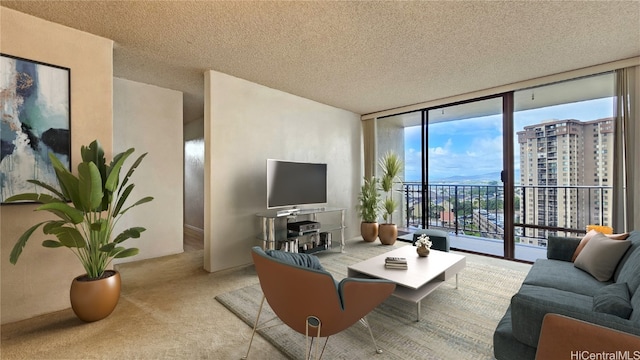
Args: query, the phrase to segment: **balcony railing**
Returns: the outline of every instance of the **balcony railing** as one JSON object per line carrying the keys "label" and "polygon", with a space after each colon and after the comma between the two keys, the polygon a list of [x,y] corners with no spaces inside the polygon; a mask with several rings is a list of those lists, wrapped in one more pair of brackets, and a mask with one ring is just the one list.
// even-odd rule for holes
{"label": "balcony railing", "polygon": [[[451,184],[428,184],[425,192],[420,182],[404,182],[402,188],[405,202],[404,219],[408,228],[438,228],[453,232],[458,235],[469,235],[504,240],[504,186],[495,184],[483,185]],[[546,246],[546,239],[549,235],[578,236],[584,233],[588,224],[610,225],[611,214],[596,204],[611,203],[612,186],[587,186],[528,185],[515,187],[515,213],[506,216],[514,216],[516,241],[539,246]],[[424,201],[426,214],[422,215],[422,205]],[[423,227],[423,218],[426,223]]]}

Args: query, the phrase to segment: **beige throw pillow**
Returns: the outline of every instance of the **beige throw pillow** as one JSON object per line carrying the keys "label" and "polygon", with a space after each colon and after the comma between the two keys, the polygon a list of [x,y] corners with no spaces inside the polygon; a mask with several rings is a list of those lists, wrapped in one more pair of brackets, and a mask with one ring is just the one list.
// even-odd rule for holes
{"label": "beige throw pillow", "polygon": [[[572,257],[572,262],[575,262],[576,258],[588,242],[594,235],[600,233],[595,230],[590,230],[581,240]],[[627,233],[623,233],[619,234],[605,234],[605,236],[611,239],[618,240],[624,240],[630,235]]]}
{"label": "beige throw pillow", "polygon": [[624,240],[613,240],[598,232],[589,240],[577,257],[573,265],[587,272],[600,281],[608,281],[612,276],[616,268],[618,263],[627,250],[631,245],[630,241]]}

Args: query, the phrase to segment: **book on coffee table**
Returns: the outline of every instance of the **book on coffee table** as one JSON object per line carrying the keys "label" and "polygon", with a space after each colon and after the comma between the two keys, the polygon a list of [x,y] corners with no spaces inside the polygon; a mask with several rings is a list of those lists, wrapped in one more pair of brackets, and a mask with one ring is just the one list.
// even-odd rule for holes
{"label": "book on coffee table", "polygon": [[394,269],[407,269],[408,267],[406,258],[402,257],[389,257],[385,258],[385,268]]}
{"label": "book on coffee table", "polygon": [[389,263],[385,263],[385,268],[392,269],[401,269],[405,270],[409,268],[408,267],[407,264],[399,264]]}
{"label": "book on coffee table", "polygon": [[407,264],[407,259],[403,257],[386,257],[385,260],[385,264]]}

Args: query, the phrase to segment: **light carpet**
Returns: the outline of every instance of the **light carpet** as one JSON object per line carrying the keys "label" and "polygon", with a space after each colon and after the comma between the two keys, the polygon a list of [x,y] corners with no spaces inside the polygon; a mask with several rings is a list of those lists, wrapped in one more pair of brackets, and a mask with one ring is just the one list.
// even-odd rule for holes
{"label": "light carpet", "polygon": [[[497,324],[509,305],[510,298],[519,288],[528,270],[528,266],[515,266],[510,262],[467,254],[467,266],[459,275],[459,288],[455,289],[455,279],[448,281],[422,301],[422,320],[415,322],[415,305],[392,296],[367,316],[379,346],[384,352],[374,359],[493,359],[492,336]],[[364,326],[358,323],[348,329],[330,338],[323,357],[327,359],[364,359],[373,355],[374,351],[368,332]],[[216,299],[250,326],[253,326],[262,296],[259,283],[216,296]],[[360,242],[346,253],[322,253],[318,255],[324,267],[333,274],[337,280],[346,277],[347,266],[390,250],[388,247]],[[304,359],[305,337],[284,325],[267,328],[258,333],[289,357],[293,359]],[[275,315],[266,304],[260,319],[270,319]],[[259,354],[253,353],[249,358],[259,358]]]}

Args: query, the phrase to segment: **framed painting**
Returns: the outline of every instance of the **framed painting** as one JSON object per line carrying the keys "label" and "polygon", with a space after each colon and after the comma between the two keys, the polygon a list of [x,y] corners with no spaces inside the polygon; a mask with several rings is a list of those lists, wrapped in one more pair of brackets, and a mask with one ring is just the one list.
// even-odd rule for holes
{"label": "framed painting", "polygon": [[0,53],[0,199],[3,204],[9,196],[26,192],[43,192],[28,180],[34,179],[58,187],[55,173],[48,154],[53,153],[70,170],[71,159],[70,116],[70,69]]}

